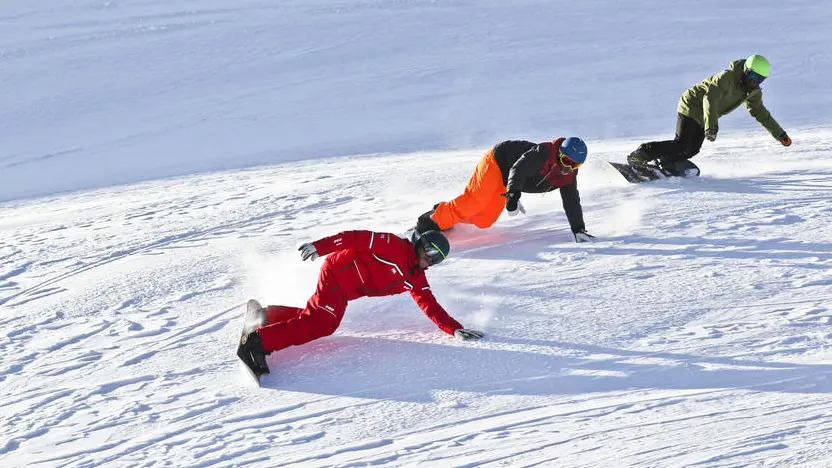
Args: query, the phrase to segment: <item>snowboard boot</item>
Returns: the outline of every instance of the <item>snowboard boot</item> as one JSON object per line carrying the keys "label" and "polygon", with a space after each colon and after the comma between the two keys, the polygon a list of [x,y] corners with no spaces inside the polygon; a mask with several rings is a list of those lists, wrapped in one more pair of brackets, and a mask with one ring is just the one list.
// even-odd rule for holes
{"label": "snowboard boot", "polygon": [[430,217],[434,212],[438,204],[436,204],[433,209],[419,216],[415,228],[414,226],[415,231],[421,235],[423,233],[431,230],[440,231],[440,229],[436,222]]}
{"label": "snowboard boot", "polygon": [[257,376],[270,373],[265,356],[271,353],[265,351],[263,347],[262,341],[257,331],[253,331],[247,335],[242,337],[237,352],[238,357],[248,365]]}
{"label": "snowboard boot", "polygon": [[661,167],[664,173],[669,176],[684,177],[695,177],[700,175],[700,170],[696,165],[687,159],[683,159],[679,160],[675,160],[661,161]]}
{"label": "snowboard boot", "polygon": [[634,151],[628,155],[627,159],[627,163],[631,166],[636,167],[647,167],[655,158],[646,151],[645,144],[642,144]]}

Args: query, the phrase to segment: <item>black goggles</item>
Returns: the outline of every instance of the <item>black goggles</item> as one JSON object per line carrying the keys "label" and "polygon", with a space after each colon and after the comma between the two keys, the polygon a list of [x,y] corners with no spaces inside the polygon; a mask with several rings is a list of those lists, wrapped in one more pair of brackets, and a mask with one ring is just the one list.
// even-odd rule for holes
{"label": "black goggles", "polygon": [[423,245],[423,249],[430,262],[431,265],[436,265],[442,262],[446,257],[444,253],[433,243],[427,243],[429,244]]}

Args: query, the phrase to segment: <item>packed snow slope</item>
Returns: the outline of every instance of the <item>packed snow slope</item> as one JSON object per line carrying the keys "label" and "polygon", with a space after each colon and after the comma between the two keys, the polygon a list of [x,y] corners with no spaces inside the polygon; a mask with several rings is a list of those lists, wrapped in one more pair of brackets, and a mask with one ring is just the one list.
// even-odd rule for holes
{"label": "packed snow slope", "polygon": [[[772,61],[772,76],[765,84],[767,105],[786,130],[832,122],[831,9],[823,1],[725,0],[620,2],[616,0],[566,1],[520,0],[146,0],[138,1],[2,0],[0,12],[0,201],[213,170],[274,164],[285,161],[349,155],[483,147],[508,138],[548,139],[573,133],[591,141],[672,133],[677,100],[686,88],[738,59],[757,52]],[[752,119],[731,116],[720,125],[723,133],[757,128]]]}
{"label": "packed snow slope", "polygon": [[832,235],[828,227],[832,218],[832,133],[795,132],[795,146],[783,149],[768,137],[725,137],[698,158],[704,177],[631,186],[605,163],[633,142],[599,142],[579,181],[588,228],[600,239],[594,244],[574,244],[556,194],[524,196],[527,216],[501,220],[488,231],[461,225],[449,233],[453,255],[427,274],[439,301],[463,324],[487,333],[481,342],[460,342],[439,331],[406,295],[352,302],[340,329],[331,337],[273,354],[262,390],[247,386],[233,355],[246,299],[254,296],[266,303],[301,305],[313,291],[320,262],[300,262],[297,244],[349,228],[403,231],[422,210],[462,188],[481,151],[347,158],[186,177],[0,205],[0,301],[2,309],[0,351],[0,466],[361,466],[381,464],[403,466],[829,466],[832,435]]}
{"label": "packed snow slope", "polygon": [[[832,93],[829,26],[832,10],[820,1],[621,2],[241,0],[135,1],[0,1],[0,388],[0,467],[174,466],[828,466],[832,464],[832,232]],[[501,220],[488,231],[461,225],[449,233],[453,254],[427,274],[439,301],[463,324],[487,333],[482,342],[459,342],[436,329],[407,296],[356,300],[334,336],[272,355],[262,390],[246,386],[233,355],[247,298],[270,304],[302,305],[313,291],[320,262],[302,263],[296,245],[346,228],[401,232],[434,203],[458,194],[485,148],[507,137],[540,140],[572,134],[586,138],[591,157],[578,176],[585,217],[596,244],[574,244],[556,194],[523,196],[527,216]],[[766,104],[795,142],[784,149],[741,109],[720,121],[720,137],[695,158],[703,177],[630,186],[603,161],[622,160],[641,140],[673,132],[677,99],[685,88],[751,52],[771,58],[773,76],[764,83]]]}

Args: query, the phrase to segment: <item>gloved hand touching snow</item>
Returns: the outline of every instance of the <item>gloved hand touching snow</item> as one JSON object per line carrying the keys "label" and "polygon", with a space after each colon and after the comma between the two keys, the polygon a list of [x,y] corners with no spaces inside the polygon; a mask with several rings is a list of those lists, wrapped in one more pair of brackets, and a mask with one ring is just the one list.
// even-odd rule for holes
{"label": "gloved hand touching snow", "polygon": [[485,333],[470,329],[462,328],[454,331],[454,336],[461,339],[466,340],[477,340],[483,337]]}
{"label": "gloved hand touching snow", "polygon": [[712,142],[716,140],[718,131],[718,128],[714,127],[706,130],[705,131],[705,137],[707,140]]}
{"label": "gloved hand touching snow", "polygon": [[517,199],[517,207],[518,208],[513,211],[507,211],[508,215],[512,217],[516,216],[517,214],[521,213],[525,215],[526,211],[524,207],[521,202]]}
{"label": "gloved hand touching snow", "polygon": [[318,258],[319,255],[315,247],[312,243],[304,243],[298,249],[301,253],[302,260],[308,260],[313,261]]}
{"label": "gloved hand touching snow", "polygon": [[506,197],[506,209],[510,216],[514,216],[518,214],[518,212],[525,214],[526,212],[520,201],[521,192],[514,190],[501,194]]}

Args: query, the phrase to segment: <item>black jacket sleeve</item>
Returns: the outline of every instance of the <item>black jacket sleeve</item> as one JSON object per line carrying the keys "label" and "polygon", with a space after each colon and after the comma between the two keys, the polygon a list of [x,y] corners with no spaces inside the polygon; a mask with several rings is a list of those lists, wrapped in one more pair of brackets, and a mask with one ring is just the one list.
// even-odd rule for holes
{"label": "black jacket sleeve", "polygon": [[577,187],[577,170],[570,184],[560,188],[560,192],[564,210],[573,233],[581,231],[585,229],[585,227],[579,193]]}
{"label": "black jacket sleeve", "polygon": [[540,144],[533,146],[533,147],[521,155],[519,159],[514,163],[509,172],[507,184],[507,189],[509,192],[514,191],[521,192],[525,184],[526,180],[533,176],[544,164],[548,156],[548,150]]}

